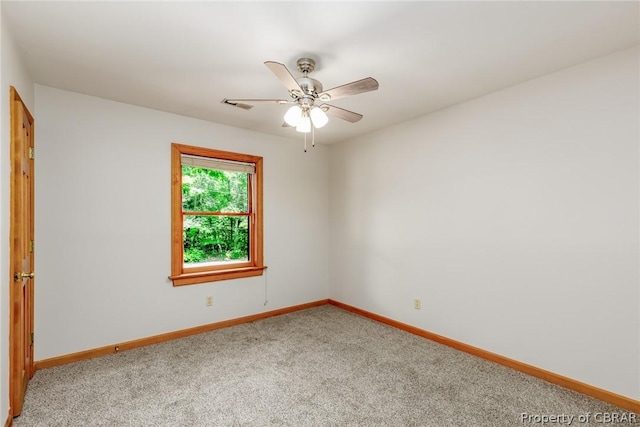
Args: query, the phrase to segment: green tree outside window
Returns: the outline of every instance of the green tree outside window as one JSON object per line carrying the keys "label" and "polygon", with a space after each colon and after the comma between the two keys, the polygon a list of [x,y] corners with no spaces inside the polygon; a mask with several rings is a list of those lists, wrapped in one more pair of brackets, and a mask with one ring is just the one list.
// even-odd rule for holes
{"label": "green tree outside window", "polygon": [[183,246],[185,266],[196,263],[249,261],[249,215],[249,174],[242,172],[219,170],[182,165]]}

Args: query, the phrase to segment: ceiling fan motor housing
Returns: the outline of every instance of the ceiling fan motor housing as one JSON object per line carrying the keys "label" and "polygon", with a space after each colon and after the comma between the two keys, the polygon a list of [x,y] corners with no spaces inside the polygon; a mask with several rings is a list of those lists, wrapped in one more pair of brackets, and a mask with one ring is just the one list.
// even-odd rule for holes
{"label": "ceiling fan motor housing", "polygon": [[321,93],[323,89],[322,84],[317,80],[306,76],[300,78],[296,80],[303,91],[305,95],[316,97],[318,93]]}
{"label": "ceiling fan motor housing", "polygon": [[[321,83],[318,80],[308,77],[308,73],[312,72],[315,68],[315,61],[310,58],[299,58],[297,61],[297,68],[303,75],[303,77],[296,79],[297,82],[303,92],[303,96],[310,96],[317,99],[317,94],[322,92],[323,88]],[[297,98],[295,94],[292,95]]]}

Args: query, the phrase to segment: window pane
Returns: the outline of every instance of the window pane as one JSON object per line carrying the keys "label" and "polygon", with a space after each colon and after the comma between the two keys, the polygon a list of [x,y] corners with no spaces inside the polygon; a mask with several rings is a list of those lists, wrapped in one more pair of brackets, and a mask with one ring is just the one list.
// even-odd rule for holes
{"label": "window pane", "polygon": [[248,212],[248,181],[249,173],[218,170],[182,165],[182,198],[183,212]]}
{"label": "window pane", "polygon": [[184,267],[193,267],[201,263],[233,263],[249,261],[249,216],[202,216],[184,215],[183,238]]}

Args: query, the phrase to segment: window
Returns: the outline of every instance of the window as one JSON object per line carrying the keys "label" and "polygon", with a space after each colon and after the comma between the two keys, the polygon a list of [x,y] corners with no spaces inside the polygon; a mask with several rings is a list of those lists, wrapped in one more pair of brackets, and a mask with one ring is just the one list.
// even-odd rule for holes
{"label": "window", "polygon": [[173,143],[172,148],[172,266],[170,278],[175,286],[262,275],[264,268],[262,250],[262,157],[183,145]]}

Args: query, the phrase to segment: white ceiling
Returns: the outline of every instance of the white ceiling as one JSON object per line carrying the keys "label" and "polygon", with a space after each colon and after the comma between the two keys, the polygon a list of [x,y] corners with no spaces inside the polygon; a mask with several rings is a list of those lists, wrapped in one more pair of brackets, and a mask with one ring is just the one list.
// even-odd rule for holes
{"label": "white ceiling", "polygon": [[1,8],[32,78],[37,83],[257,131],[299,138],[294,129],[280,127],[287,105],[259,105],[248,111],[221,104],[223,98],[287,98],[287,90],[263,63],[268,60],[284,63],[296,77],[295,59],[304,56],[314,58],[318,64],[311,76],[321,81],[325,89],[370,76],[378,80],[380,90],[335,100],[331,104],[363,114],[363,120],[354,124],[334,118],[315,135],[318,142],[332,143],[361,135],[615,51],[639,45],[639,2],[542,1],[532,2],[506,1],[338,2],[332,1],[182,2],[178,1],[108,2],[2,1]]}

